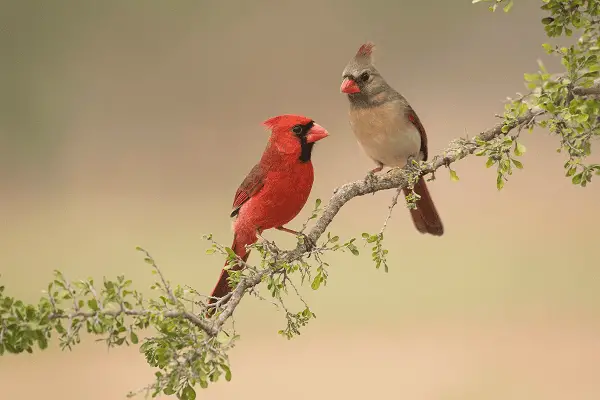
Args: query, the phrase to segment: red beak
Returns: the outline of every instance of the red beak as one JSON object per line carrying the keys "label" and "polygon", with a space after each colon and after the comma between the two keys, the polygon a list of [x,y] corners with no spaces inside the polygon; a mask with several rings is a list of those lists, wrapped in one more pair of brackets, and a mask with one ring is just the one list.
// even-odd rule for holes
{"label": "red beak", "polygon": [[306,137],[308,143],[313,143],[318,141],[328,136],[329,135],[327,131],[321,126],[315,123],[308,133]]}
{"label": "red beak", "polygon": [[358,86],[355,81],[349,78],[345,78],[341,86],[340,91],[347,94],[358,93],[360,92],[360,88]]}

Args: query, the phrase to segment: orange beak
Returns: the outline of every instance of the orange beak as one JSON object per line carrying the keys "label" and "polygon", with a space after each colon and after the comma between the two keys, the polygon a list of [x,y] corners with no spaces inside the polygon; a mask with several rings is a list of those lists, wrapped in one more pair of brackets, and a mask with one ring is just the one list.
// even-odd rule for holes
{"label": "orange beak", "polygon": [[306,137],[307,139],[307,143],[313,143],[325,138],[329,135],[327,131],[321,126],[315,123],[308,133]]}
{"label": "orange beak", "polygon": [[349,78],[345,78],[341,86],[340,91],[347,94],[358,93],[360,92],[360,88],[358,86],[355,81]]}

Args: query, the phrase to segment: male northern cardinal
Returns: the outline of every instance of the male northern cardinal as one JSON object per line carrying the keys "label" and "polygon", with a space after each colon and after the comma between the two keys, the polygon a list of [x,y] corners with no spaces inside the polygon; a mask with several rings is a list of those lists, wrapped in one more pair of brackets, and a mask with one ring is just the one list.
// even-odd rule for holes
{"label": "male northern cardinal", "polygon": [[[368,176],[382,170],[384,166],[393,167],[404,167],[410,157],[418,161],[426,161],[428,156],[427,139],[426,133],[417,115],[406,99],[389,85],[374,66],[372,59],[373,44],[369,42],[362,45],[344,69],[342,76],[341,92],[347,94],[350,105],[349,117],[352,131],[366,154],[377,164],[377,168],[370,171]],[[425,180],[421,177],[414,187],[415,192],[421,196],[416,209],[409,210],[418,232],[439,236],[443,235],[443,225],[429,193]],[[403,193],[410,194],[409,190],[405,188]]]}
{"label": "male northern cardinal", "polygon": [[[260,160],[242,182],[235,195],[230,217],[237,217],[233,224],[234,237],[231,248],[244,262],[248,259],[249,251],[244,247],[256,242],[258,236],[265,230],[273,228],[296,235],[300,234],[283,226],[289,222],[301,211],[310,194],[314,177],[311,155],[314,143],[328,136],[328,132],[309,118],[297,115],[281,115],[267,120],[263,124],[272,130],[271,136]],[[209,305],[217,302],[216,298],[220,298],[231,292],[227,281],[228,273],[224,268],[209,300]],[[243,265],[239,264],[230,268],[236,270],[242,269]],[[211,308],[207,315],[211,316],[215,308]]]}

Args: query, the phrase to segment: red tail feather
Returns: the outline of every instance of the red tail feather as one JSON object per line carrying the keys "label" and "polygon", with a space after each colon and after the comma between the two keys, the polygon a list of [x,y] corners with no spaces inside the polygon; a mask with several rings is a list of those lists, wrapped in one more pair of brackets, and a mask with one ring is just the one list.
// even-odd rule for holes
{"label": "red tail feather", "polygon": [[[219,279],[214,288],[211,294],[211,297],[208,302],[209,305],[216,303],[218,299],[228,294],[232,290],[229,286],[228,279],[229,275],[228,270],[224,269],[221,272]],[[245,244],[239,242],[236,235],[231,248],[245,263],[249,257],[250,251],[246,251]],[[229,270],[237,271],[243,269],[243,265],[239,265],[232,266]],[[213,316],[214,308],[210,308],[207,312],[207,317]],[[227,266],[227,261],[224,265]]]}

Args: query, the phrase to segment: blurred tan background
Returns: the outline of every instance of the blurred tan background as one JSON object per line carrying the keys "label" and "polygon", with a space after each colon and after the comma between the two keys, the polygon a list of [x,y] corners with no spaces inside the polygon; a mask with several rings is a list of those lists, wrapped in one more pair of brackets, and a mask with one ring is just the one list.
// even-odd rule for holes
{"label": "blurred tan background", "polygon": [[[521,74],[537,70],[536,58],[542,57],[552,69],[558,63],[543,56],[540,1],[518,1],[510,14],[493,13],[466,0],[374,1],[313,0],[301,2],[235,1],[0,1],[0,278],[12,295],[35,302],[57,267],[72,279],[126,274],[144,291],[153,279],[135,246],[147,247],[171,280],[210,292],[222,266],[221,258],[206,256],[202,234],[210,233],[227,246],[231,239],[229,212],[235,189],[262,153],[268,134],[259,124],[269,117],[283,113],[306,114],[330,130],[331,136],[317,145],[313,158],[317,176],[309,204],[319,197],[326,201],[337,185],[362,177],[372,166],[351,136],[346,118],[347,101],[339,91],[341,70],[364,40],[377,43],[376,64],[389,82],[410,100],[429,132],[431,154],[437,154],[455,137],[475,134],[495,123],[505,97],[524,90]],[[444,170],[430,187],[447,230],[442,239],[417,234],[404,208],[397,207],[385,241],[390,251],[390,273],[375,270],[366,250],[360,257],[332,254],[329,285],[318,292],[303,290],[318,318],[291,342],[275,333],[285,325],[284,315],[267,303],[248,297],[237,312],[237,327],[243,337],[231,355],[234,379],[199,392],[199,399],[359,399],[377,397],[413,399],[599,399],[600,335],[597,232],[599,181],[582,190],[563,178],[563,156],[556,153],[557,140],[541,130],[523,137],[525,170],[512,176],[502,192],[495,189],[495,171],[483,168],[485,160],[473,157],[455,165],[461,182],[452,183]],[[0,359],[0,387],[5,399],[116,399],[152,380],[153,373],[135,348],[110,350],[88,338],[73,352],[50,351]],[[393,192],[352,200],[330,228],[344,239],[380,229]],[[265,235],[291,247],[295,239],[278,231]],[[305,210],[289,227],[299,227],[310,210]]]}

